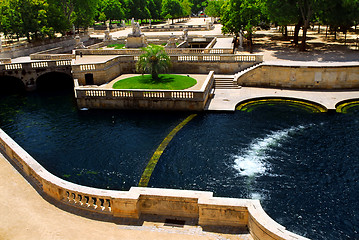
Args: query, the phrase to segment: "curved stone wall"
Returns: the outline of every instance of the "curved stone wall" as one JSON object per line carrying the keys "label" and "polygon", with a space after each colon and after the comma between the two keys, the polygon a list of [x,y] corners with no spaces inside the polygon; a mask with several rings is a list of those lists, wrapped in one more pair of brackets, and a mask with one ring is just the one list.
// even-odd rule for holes
{"label": "curved stone wall", "polygon": [[45,169],[2,130],[0,128],[0,148],[10,161],[14,162],[23,172],[27,176],[32,180],[43,193],[57,201],[82,210],[124,218],[139,218],[141,214],[152,214],[179,217],[188,217],[198,219],[198,225],[204,225],[230,226],[237,227],[247,227],[254,239],[272,240],[277,239],[307,239],[288,231],[269,217],[262,208],[258,200],[252,200],[229,198],[223,198],[213,197],[213,193],[200,191],[147,188],[142,188],[134,187],[127,191],[115,191],[98,189],[86,187],[68,182],[53,175]]}
{"label": "curved stone wall", "polygon": [[285,65],[267,63],[263,63],[262,65],[240,76],[237,81],[239,86],[262,87],[287,88],[312,89],[351,89],[359,87],[359,63],[346,65],[341,63],[321,65],[322,64],[314,64],[303,65],[303,63],[299,63],[285,66]]}

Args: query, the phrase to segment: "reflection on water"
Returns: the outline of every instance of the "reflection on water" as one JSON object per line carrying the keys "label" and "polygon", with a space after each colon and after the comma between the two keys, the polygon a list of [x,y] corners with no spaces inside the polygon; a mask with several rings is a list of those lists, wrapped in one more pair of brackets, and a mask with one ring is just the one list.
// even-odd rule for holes
{"label": "reflection on water", "polygon": [[[359,113],[354,109],[348,114],[311,113],[305,110],[275,104],[271,106],[260,105],[249,112],[199,114],[180,131],[169,144],[160,159],[150,179],[149,186],[213,191],[216,196],[223,196],[260,199],[264,208],[270,216],[290,230],[313,239],[358,239],[359,225],[359,192],[359,149],[357,145],[359,138]],[[43,165],[52,173],[69,181],[95,187],[125,190],[137,185],[145,166],[158,146],[171,130],[186,118],[190,113],[180,113],[77,110],[71,92],[67,93],[37,94],[0,97],[0,126]]]}

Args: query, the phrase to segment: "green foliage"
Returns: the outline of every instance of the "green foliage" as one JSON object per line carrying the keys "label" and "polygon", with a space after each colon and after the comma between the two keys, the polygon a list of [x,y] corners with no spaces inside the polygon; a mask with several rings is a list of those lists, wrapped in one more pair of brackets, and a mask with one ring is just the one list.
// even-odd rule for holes
{"label": "green foliage", "polygon": [[147,0],[126,0],[126,18],[129,19],[133,18],[137,20],[138,19],[146,19],[151,17],[150,11],[148,8],[148,4]]}
{"label": "green foliage", "polygon": [[162,0],[148,0],[148,9],[150,13],[152,19],[161,19],[161,10]]}
{"label": "green foliage", "polygon": [[122,49],[124,49],[125,48],[125,44],[111,44],[106,46],[109,48]]}
{"label": "green foliage", "polygon": [[359,1],[355,0],[329,0],[323,7],[321,11],[319,11],[319,17],[323,23],[330,25],[334,29],[340,28],[344,33],[351,27],[355,25],[359,19]]}
{"label": "green foliage", "polygon": [[110,20],[110,25],[112,20],[121,20],[125,18],[125,13],[121,3],[117,0],[102,0],[99,5],[101,6],[100,11],[100,13],[99,20],[102,21],[100,18],[101,18],[101,16],[103,20],[103,14],[106,16],[106,20]]}
{"label": "green foliage", "polygon": [[206,15],[213,17],[220,17],[221,15],[221,11],[223,4],[224,6],[225,0],[211,0],[207,2],[209,3],[208,4],[205,10]]}
{"label": "green foliage", "polygon": [[142,75],[128,78],[120,80],[113,85],[113,89],[153,89],[176,90],[181,90],[189,88],[195,85],[198,82],[193,78],[181,75],[161,74],[158,76],[159,80],[153,80],[151,75]]}
{"label": "green foliage", "polygon": [[204,10],[207,5],[207,0],[191,0],[192,6],[192,13],[198,14],[199,12]]}
{"label": "green foliage", "polygon": [[266,14],[270,21],[277,24],[284,26],[292,24],[297,24],[299,19],[301,18],[301,14],[299,10],[296,6],[296,2],[292,0],[265,0],[264,3],[263,8],[263,12]]}
{"label": "green foliage", "polygon": [[191,11],[193,4],[188,0],[183,0],[181,1],[182,9],[182,18],[183,16],[187,16],[191,15]]}
{"label": "green foliage", "polygon": [[183,16],[183,8],[180,1],[178,0],[163,0],[162,3],[162,16],[166,18],[177,18]]}
{"label": "green foliage", "polygon": [[164,49],[164,47],[157,45],[150,45],[147,47],[141,49],[146,52],[140,56],[138,61],[136,65],[136,70],[141,73],[149,73],[152,75],[152,79],[156,81],[160,80],[158,76],[160,73],[167,72],[169,69],[171,65],[170,57],[167,54]]}
{"label": "green foliage", "polygon": [[246,30],[251,34],[253,30],[253,26],[257,26],[261,19],[261,1],[257,0],[229,0],[224,6],[223,12],[221,18],[223,26],[222,30],[224,33],[228,33],[237,34],[241,31]]}
{"label": "green foliage", "polygon": [[250,48],[250,52],[254,51],[253,50],[252,40],[254,28],[256,26],[260,23],[261,19],[262,2],[259,0],[229,0],[223,7],[221,19],[223,25],[222,32],[236,34],[237,37],[240,32],[244,31],[245,35],[248,40]]}

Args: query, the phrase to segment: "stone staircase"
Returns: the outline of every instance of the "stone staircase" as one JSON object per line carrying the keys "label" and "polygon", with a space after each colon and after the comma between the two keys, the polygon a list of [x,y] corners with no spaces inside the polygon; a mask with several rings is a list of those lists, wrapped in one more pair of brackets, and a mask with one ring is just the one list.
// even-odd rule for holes
{"label": "stone staircase", "polygon": [[258,63],[258,64],[252,66],[248,68],[244,69],[237,73],[233,75],[217,75],[217,74],[214,76],[215,80],[214,85],[215,89],[240,89],[241,87],[242,86],[238,86],[237,81],[239,77],[248,72],[262,65],[262,63]]}
{"label": "stone staircase", "polygon": [[234,80],[235,75],[216,75],[214,76],[215,80],[214,85],[215,89],[240,89],[240,88]]}
{"label": "stone staircase", "polygon": [[248,68],[242,70],[234,75],[234,81],[237,82],[238,78],[250,71],[251,71],[256,68],[262,65],[262,63],[259,63],[255,65]]}

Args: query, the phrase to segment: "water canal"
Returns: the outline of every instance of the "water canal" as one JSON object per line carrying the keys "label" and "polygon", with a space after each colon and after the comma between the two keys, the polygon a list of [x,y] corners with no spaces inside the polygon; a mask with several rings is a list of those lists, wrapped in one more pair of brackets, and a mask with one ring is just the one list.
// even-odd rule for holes
{"label": "water canal", "polygon": [[[354,107],[347,114],[327,113],[313,113],[305,109],[278,104],[264,105],[233,113],[205,113],[199,114],[178,132],[165,150],[151,176],[149,186],[154,187],[213,191],[216,196],[260,199],[265,210],[270,216],[289,230],[312,239],[359,239],[359,150],[358,146],[359,134],[359,112]],[[78,111],[71,92],[39,93],[0,96],[0,127],[25,149],[41,164],[52,173],[66,180],[83,185],[106,189],[127,190],[132,186],[137,186],[145,167],[156,149],[167,135],[181,122],[188,117],[189,113],[178,113],[117,111],[102,111],[96,110]]]}

